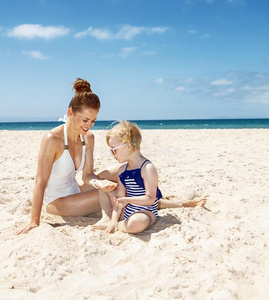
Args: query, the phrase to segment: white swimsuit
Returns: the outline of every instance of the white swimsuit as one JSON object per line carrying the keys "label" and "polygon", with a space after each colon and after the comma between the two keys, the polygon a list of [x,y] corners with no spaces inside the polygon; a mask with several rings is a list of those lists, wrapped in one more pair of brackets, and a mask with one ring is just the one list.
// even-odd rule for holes
{"label": "white swimsuit", "polygon": [[82,154],[81,163],[78,169],[75,171],[75,166],[72,158],[68,150],[68,142],[67,135],[66,124],[64,124],[64,133],[65,149],[63,153],[59,159],[53,163],[53,165],[49,179],[45,191],[44,198],[44,202],[45,206],[57,199],[63,197],[81,192],[78,184],[75,177],[77,172],[82,170],[84,166],[85,162],[85,157],[86,147],[83,139],[81,135],[80,136],[82,144]]}

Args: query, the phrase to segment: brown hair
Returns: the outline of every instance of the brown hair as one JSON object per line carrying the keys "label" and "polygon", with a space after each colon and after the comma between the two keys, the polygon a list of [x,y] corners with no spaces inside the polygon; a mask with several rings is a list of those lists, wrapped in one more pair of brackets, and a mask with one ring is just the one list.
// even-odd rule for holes
{"label": "brown hair", "polygon": [[132,153],[133,152],[140,149],[140,146],[142,139],[141,133],[139,128],[136,123],[132,123],[128,121],[120,121],[119,124],[115,125],[112,129],[110,129],[106,136],[106,141],[109,146],[109,139],[113,137],[119,139],[123,144],[126,143],[130,145],[131,149]]}
{"label": "brown hair", "polygon": [[89,108],[99,110],[100,106],[100,101],[98,96],[92,92],[91,87],[89,82],[78,77],[74,83],[73,87],[75,91],[75,94],[71,101],[70,100],[69,108],[72,108],[73,113],[79,112],[84,108],[82,107]]}

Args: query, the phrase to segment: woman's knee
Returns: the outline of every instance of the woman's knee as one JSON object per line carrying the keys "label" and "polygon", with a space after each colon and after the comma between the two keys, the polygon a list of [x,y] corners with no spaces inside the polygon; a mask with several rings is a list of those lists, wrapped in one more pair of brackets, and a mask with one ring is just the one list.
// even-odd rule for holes
{"label": "woman's knee", "polygon": [[59,209],[52,203],[51,203],[47,205],[46,208],[47,213],[54,215],[60,215]]}

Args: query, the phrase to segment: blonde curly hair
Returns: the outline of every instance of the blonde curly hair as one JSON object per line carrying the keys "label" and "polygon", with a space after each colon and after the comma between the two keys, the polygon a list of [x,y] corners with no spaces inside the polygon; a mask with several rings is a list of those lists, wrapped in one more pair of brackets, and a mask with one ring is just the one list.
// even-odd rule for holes
{"label": "blonde curly hair", "polygon": [[112,138],[116,138],[120,140],[123,144],[126,143],[131,147],[131,152],[133,152],[140,149],[140,146],[142,139],[141,133],[139,128],[137,124],[129,122],[130,121],[118,121],[120,122],[111,129],[109,131],[106,136],[106,142],[109,147],[109,140]]}

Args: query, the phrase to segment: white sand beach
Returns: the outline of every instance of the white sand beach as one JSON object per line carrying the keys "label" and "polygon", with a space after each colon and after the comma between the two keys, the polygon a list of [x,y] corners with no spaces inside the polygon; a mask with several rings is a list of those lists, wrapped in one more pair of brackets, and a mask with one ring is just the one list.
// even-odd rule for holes
{"label": "white sand beach", "polygon": [[[248,299],[267,299],[269,290],[269,129],[243,129],[229,130],[143,130],[142,153],[154,163],[159,173],[159,186],[164,196],[169,199],[176,198],[187,199],[209,195],[206,207],[164,209],[159,211],[160,218],[152,227],[140,234],[135,235],[118,232],[110,234],[91,228],[100,215],[81,217],[60,217],[47,214],[43,207],[41,225],[27,234],[17,236],[16,232],[30,221],[31,200],[35,177],[39,147],[45,131],[0,131],[0,266],[0,300],[28,299],[57,300],[77,299],[207,299],[217,300]],[[116,163],[105,144],[105,131],[93,130],[96,138],[95,161],[96,171]]]}

